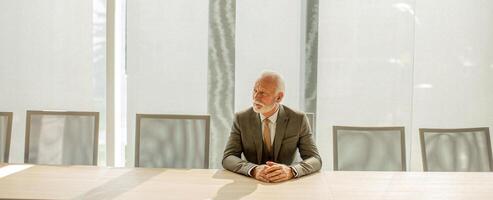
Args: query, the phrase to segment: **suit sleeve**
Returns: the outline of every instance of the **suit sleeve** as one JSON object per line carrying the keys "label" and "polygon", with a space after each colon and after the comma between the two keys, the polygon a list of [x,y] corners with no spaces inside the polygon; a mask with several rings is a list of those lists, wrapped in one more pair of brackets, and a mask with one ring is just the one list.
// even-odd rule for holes
{"label": "suit sleeve", "polygon": [[313,139],[309,124],[307,119],[305,115],[303,115],[302,120],[300,131],[299,149],[300,155],[303,160],[301,162],[295,163],[290,167],[294,167],[297,173],[297,177],[299,177],[313,173],[319,171],[321,168],[322,163],[321,158],[318,152],[318,150]]}
{"label": "suit sleeve", "polygon": [[236,114],[229,138],[227,144],[225,148],[222,162],[222,166],[226,169],[233,172],[242,174],[250,177],[249,171],[258,165],[249,162],[245,160],[241,159],[241,154],[243,151],[241,135],[241,131],[239,121],[239,116]]}

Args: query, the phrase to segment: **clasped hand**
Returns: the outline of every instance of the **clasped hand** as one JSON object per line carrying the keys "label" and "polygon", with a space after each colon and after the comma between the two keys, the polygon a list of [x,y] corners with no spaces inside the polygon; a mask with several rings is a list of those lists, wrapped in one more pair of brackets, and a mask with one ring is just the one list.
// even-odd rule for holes
{"label": "clasped hand", "polygon": [[258,180],[265,182],[273,182],[275,183],[284,181],[289,180],[293,177],[293,173],[290,167],[287,166],[283,164],[279,164],[274,162],[269,161],[264,165],[260,165],[254,168],[252,174],[253,177]]}

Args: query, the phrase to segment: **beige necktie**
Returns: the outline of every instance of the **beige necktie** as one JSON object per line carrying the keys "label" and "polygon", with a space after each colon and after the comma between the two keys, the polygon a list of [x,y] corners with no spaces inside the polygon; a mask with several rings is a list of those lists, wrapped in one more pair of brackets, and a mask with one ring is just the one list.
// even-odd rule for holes
{"label": "beige necktie", "polygon": [[263,139],[264,143],[267,148],[268,153],[271,153],[272,146],[271,143],[271,138],[269,124],[270,120],[267,118],[263,120]]}

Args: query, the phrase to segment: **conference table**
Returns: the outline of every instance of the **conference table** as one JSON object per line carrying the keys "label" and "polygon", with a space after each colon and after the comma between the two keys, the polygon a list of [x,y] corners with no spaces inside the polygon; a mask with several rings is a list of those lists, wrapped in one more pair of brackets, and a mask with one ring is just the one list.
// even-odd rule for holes
{"label": "conference table", "polygon": [[431,199],[443,199],[452,200],[456,199],[487,200],[493,199],[493,173],[487,172],[367,172],[345,171],[324,171],[282,183],[263,183],[250,178],[221,169],[178,169],[156,168],[118,168],[87,166],[55,166],[20,164],[0,164],[0,199],[137,199],[141,200],[154,199],[248,199],[293,199],[358,200],[387,199],[391,200],[404,199],[416,200]]}

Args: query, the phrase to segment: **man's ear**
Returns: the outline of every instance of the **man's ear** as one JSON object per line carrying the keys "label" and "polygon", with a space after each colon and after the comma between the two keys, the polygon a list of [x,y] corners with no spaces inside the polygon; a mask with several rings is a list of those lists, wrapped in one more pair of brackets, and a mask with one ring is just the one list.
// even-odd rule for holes
{"label": "man's ear", "polygon": [[276,102],[279,103],[281,102],[284,96],[284,92],[279,92],[276,99]]}

